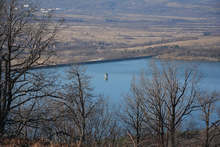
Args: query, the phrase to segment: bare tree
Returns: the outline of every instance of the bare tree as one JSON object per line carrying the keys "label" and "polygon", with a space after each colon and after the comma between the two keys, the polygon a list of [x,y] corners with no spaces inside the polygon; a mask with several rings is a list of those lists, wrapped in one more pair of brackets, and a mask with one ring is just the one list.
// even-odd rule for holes
{"label": "bare tree", "polygon": [[198,101],[200,108],[200,109],[202,113],[202,121],[206,122],[205,123],[205,134],[204,145],[205,147],[209,147],[210,146],[212,142],[215,137],[220,136],[220,132],[217,131],[215,127],[217,127],[216,126],[220,120],[220,119],[218,119],[213,122],[211,121],[211,117],[213,113],[215,110],[215,105],[216,103],[219,99],[219,95],[216,93],[214,92],[209,95],[210,94],[202,93],[198,94]]}
{"label": "bare tree", "polygon": [[[163,83],[163,87],[165,94],[166,98],[165,99],[165,103],[167,111],[168,116],[167,117],[167,122],[166,126],[170,134],[171,140],[171,147],[175,147],[176,145],[176,131],[178,127],[181,123],[185,117],[186,117],[193,111],[196,98],[196,85],[198,81],[197,77],[196,76],[196,71],[192,68],[181,69],[181,67],[182,66],[178,66],[178,67],[173,64],[170,63],[163,67],[162,74],[164,80]],[[183,74],[180,80],[181,71],[182,70]]]}
{"label": "bare tree", "polygon": [[125,105],[123,106],[124,108],[124,110],[120,115],[121,120],[124,122],[127,127],[128,134],[129,134],[131,138],[131,134],[135,136],[134,142],[135,141],[136,146],[139,146],[140,143],[143,138],[145,133],[146,133],[146,126],[144,123],[144,116],[143,105],[142,105],[144,101],[142,92],[140,88],[139,89],[135,82],[135,78],[133,78],[130,88],[130,93],[127,94],[124,98]]}
{"label": "bare tree", "polygon": [[49,86],[43,83],[41,76],[31,71],[31,69],[37,66],[41,66],[45,64],[51,56],[52,51],[51,46],[53,44],[56,31],[56,26],[49,25],[48,16],[42,16],[30,4],[25,6],[26,1],[20,0],[8,0],[6,1],[1,1],[4,7],[2,8],[0,21],[0,137],[5,133],[6,125],[13,122],[13,112],[19,111],[21,106],[25,106],[29,103],[33,104],[36,99],[44,97],[48,93],[43,90]]}
{"label": "bare tree", "polygon": [[90,134],[91,142],[95,142],[93,143],[99,146],[104,146],[110,143],[110,138],[111,138],[113,134],[111,134],[112,131],[115,127],[115,121],[116,121],[114,117],[114,113],[111,111],[110,111],[109,107],[104,100],[103,98],[100,103],[96,107],[96,113],[89,121],[89,127],[91,131]]}
{"label": "bare tree", "polygon": [[68,76],[69,82],[64,85],[64,91],[59,93],[59,103],[60,103],[64,113],[66,114],[65,117],[68,118],[69,122],[74,124],[74,125],[77,129],[75,134],[75,138],[77,134],[79,138],[78,146],[79,145],[80,146],[88,141],[88,137],[91,131],[89,126],[91,119],[95,117],[98,106],[101,102],[99,98],[93,96],[92,92],[92,88],[90,86],[90,82],[89,84],[90,79],[86,74],[86,72],[84,68],[76,65],[71,68],[72,69],[68,72]]}
{"label": "bare tree", "polygon": [[156,133],[159,138],[159,141],[156,141],[160,144],[158,145],[163,147],[167,146],[167,143],[165,139],[166,130],[167,116],[167,108],[165,104],[166,94],[163,86],[163,82],[164,80],[161,73],[158,70],[156,66],[156,65],[151,64],[152,72],[152,76],[151,78],[147,77],[142,73],[140,85],[142,91],[144,96],[143,107],[145,120],[149,127]]}
{"label": "bare tree", "polygon": [[170,63],[162,63],[160,68],[155,64],[151,64],[152,73],[152,77],[149,78],[144,75],[143,74],[140,80],[140,88],[139,90],[142,94],[144,98],[143,106],[143,110],[145,114],[145,120],[150,128],[152,128],[157,134],[159,138],[159,142],[160,146],[167,146],[168,141],[165,141],[165,135],[167,131],[169,134],[171,147],[176,147],[176,131],[185,117],[186,117],[193,111],[196,95],[196,84],[198,80],[196,76],[196,71],[192,68],[185,68],[184,70],[182,65],[177,66],[169,62]]}

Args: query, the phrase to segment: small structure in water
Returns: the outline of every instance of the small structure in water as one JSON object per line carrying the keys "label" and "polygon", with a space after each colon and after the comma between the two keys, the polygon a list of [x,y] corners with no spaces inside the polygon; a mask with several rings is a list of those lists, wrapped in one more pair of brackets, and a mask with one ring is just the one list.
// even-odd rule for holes
{"label": "small structure in water", "polygon": [[107,82],[108,78],[108,73],[105,73],[104,77],[104,81],[105,79]]}

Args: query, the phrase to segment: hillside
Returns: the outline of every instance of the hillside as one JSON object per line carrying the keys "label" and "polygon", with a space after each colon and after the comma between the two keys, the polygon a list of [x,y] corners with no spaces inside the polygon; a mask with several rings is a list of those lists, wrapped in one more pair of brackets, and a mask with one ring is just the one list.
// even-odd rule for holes
{"label": "hillside", "polygon": [[220,2],[216,0],[153,0],[155,1],[147,0],[89,0],[84,1],[80,0],[40,0],[39,4],[41,8],[60,8],[56,12],[56,17],[65,19],[65,21],[60,28],[56,47],[59,57],[53,60],[57,63],[66,63],[84,61],[121,58],[151,55],[162,58],[166,58],[190,60],[203,60],[220,61]]}

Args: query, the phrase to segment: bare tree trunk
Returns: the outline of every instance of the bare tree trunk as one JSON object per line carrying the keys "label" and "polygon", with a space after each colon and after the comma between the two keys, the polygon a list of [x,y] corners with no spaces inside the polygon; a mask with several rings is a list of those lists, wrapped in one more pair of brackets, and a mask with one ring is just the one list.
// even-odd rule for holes
{"label": "bare tree trunk", "polygon": [[[209,121],[206,121],[206,128],[205,135],[206,133],[205,140],[205,147],[209,147]],[[208,126],[208,127],[207,128],[207,126]]]}
{"label": "bare tree trunk", "polygon": [[210,125],[209,121],[210,117],[210,106],[212,105],[208,104],[207,103],[208,107],[207,109],[208,109],[205,116],[205,122],[206,126],[205,133],[205,147],[209,147],[209,132],[210,126],[208,125]]}
{"label": "bare tree trunk", "polygon": [[160,131],[158,131],[162,133],[159,134],[160,138],[160,143],[161,147],[165,147],[164,133],[164,126],[162,125],[165,125],[161,122],[159,122],[159,124],[160,128],[159,126]]}
{"label": "bare tree trunk", "polygon": [[85,141],[85,135],[86,123],[85,108],[84,95],[83,93],[81,81],[79,73],[77,73],[76,76],[77,76],[78,84],[79,84],[78,87],[79,91],[79,95],[82,112],[81,111],[82,122],[81,139],[80,139],[83,144]]}
{"label": "bare tree trunk", "polygon": [[175,129],[171,129],[170,133],[171,139],[171,147],[175,147],[176,146],[175,143]]}
{"label": "bare tree trunk", "polygon": [[175,114],[176,116],[175,110],[175,106],[172,107],[171,122],[170,131],[171,143],[171,147],[175,147],[176,146],[175,143],[175,131],[176,133],[175,126],[175,120],[176,122]]}
{"label": "bare tree trunk", "polygon": [[[141,127],[140,129],[141,124],[140,126],[140,120],[138,119],[136,119],[136,142],[138,146],[140,142],[141,133],[140,135],[141,131],[140,133]],[[139,113],[140,106],[140,102],[137,102],[136,110],[137,110],[136,114],[136,118],[140,118],[140,111]]]}

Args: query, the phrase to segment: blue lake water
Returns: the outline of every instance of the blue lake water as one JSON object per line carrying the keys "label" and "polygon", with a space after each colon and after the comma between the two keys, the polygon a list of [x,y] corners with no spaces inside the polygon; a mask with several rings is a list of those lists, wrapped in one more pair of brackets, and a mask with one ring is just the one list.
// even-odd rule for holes
{"label": "blue lake water", "polygon": [[[121,104],[123,97],[129,90],[131,81],[133,76],[138,76],[142,69],[146,71],[147,76],[151,76],[150,71],[149,65],[152,59],[153,58],[148,58],[144,59],[126,60],[122,61],[106,62],[100,63],[88,64],[82,65],[87,67],[87,75],[91,76],[91,85],[94,89],[95,95],[102,94],[107,98],[110,103],[114,105]],[[210,92],[216,90],[214,91],[220,92],[220,62],[190,61],[174,61],[176,65],[182,66],[197,65],[198,71],[202,76],[200,83],[200,88],[206,90]],[[62,67],[58,67],[46,69],[50,72],[57,73],[59,77],[64,78],[67,72],[66,71],[71,67],[67,66]],[[108,73],[108,81],[104,80],[105,73]],[[212,117],[216,120],[217,115]],[[159,59],[154,61],[159,62]],[[220,105],[218,103],[218,108]]]}
{"label": "blue lake water", "polygon": [[[145,70],[147,75],[151,76],[150,71],[149,65],[153,58],[148,58],[144,59],[140,59],[108,62],[89,64],[81,65],[86,67],[87,73],[91,78],[91,85],[94,89],[94,94],[103,94],[109,98],[111,102],[116,103],[121,101],[122,96],[126,94],[129,90],[130,84],[133,76],[137,76],[140,74],[141,70]],[[179,64],[180,66],[197,65],[198,71],[202,77],[199,84],[201,88],[209,91],[213,91],[215,90],[220,92],[220,62],[207,62],[201,61],[203,62],[195,61],[174,61],[177,65]],[[70,66],[65,66],[61,67],[57,67],[46,69],[49,72],[59,75],[60,78],[64,78]],[[104,80],[105,73],[108,73],[108,81]],[[159,62],[159,59],[154,61]],[[62,80],[64,79],[59,79]]]}

